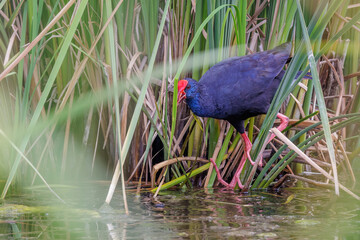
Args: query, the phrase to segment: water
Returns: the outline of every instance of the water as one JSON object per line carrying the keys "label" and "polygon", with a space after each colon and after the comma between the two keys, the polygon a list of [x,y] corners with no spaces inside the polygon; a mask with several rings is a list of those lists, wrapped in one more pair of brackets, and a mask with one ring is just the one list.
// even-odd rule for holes
{"label": "water", "polygon": [[311,189],[307,190],[287,189],[280,193],[258,192],[246,194],[218,189],[205,191],[201,189],[185,191],[165,191],[154,202],[149,193],[143,192],[140,197],[136,197],[135,191],[130,188],[127,192],[130,214],[126,216],[123,210],[121,191],[117,191],[112,202],[110,211],[102,212],[98,210],[103,203],[107,190],[107,184],[92,183],[93,187],[85,186],[59,186],[55,189],[65,198],[67,205],[62,204],[48,193],[47,189],[33,189],[26,194],[9,196],[6,200],[0,203],[0,239],[360,239],[360,203],[344,194],[340,198],[335,196],[329,191],[322,189]]}

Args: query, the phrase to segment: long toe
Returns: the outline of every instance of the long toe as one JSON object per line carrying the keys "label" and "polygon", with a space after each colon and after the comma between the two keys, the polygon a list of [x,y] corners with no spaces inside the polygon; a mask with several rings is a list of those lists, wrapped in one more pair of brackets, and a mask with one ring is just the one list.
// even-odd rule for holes
{"label": "long toe", "polygon": [[230,188],[230,184],[229,184],[223,180],[223,178],[221,176],[220,170],[218,168],[215,162],[211,157],[210,160],[213,165],[217,175],[217,180],[223,185],[228,188]]}
{"label": "long toe", "polygon": [[240,178],[238,178],[237,182],[240,189],[243,189],[244,187],[244,186],[241,182]]}
{"label": "long toe", "polygon": [[258,165],[261,167],[263,167],[263,162],[264,164],[263,159],[263,155],[261,152],[260,156],[260,160]]}
{"label": "long toe", "polygon": [[236,182],[241,190],[242,188],[243,190],[244,186],[241,182],[240,177],[241,171],[243,167],[244,163],[243,165],[243,162],[240,163],[241,170],[236,172],[234,177],[236,180],[235,184],[234,185],[234,189],[236,184]]}
{"label": "long toe", "polygon": [[241,182],[240,177],[242,171],[246,161],[247,155],[245,154],[241,157],[240,163],[230,184],[229,183],[229,188],[230,186],[234,189],[236,186],[237,183],[239,187],[241,189],[243,189],[244,186],[243,185]]}
{"label": "long toe", "polygon": [[253,165],[256,163],[253,161],[252,160],[252,159],[250,155],[250,149],[247,153],[246,151],[246,155],[252,166]]}

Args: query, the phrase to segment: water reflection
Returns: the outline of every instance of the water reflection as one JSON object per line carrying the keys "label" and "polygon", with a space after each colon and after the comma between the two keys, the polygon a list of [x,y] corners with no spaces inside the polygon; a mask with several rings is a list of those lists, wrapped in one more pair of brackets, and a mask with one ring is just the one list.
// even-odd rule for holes
{"label": "water reflection", "polygon": [[61,204],[55,199],[49,199],[49,195],[37,190],[21,196],[12,196],[0,204],[0,238],[73,239],[212,239],[357,239],[360,234],[360,203],[344,195],[339,198],[323,190],[303,190],[288,189],[280,193],[260,192],[254,192],[250,194],[212,189],[205,191],[201,189],[186,191],[170,191],[162,192],[155,202],[151,200],[151,195],[145,192],[138,198],[132,190],[128,190],[130,216],[124,214],[120,190],[107,211],[98,211],[103,203],[107,188],[100,184],[95,187],[81,187],[58,189],[70,204],[66,205]]}

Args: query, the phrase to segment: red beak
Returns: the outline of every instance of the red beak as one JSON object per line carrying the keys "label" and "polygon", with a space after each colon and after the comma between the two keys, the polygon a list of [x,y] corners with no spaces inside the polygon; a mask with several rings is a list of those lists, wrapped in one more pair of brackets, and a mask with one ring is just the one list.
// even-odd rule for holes
{"label": "red beak", "polygon": [[182,100],[186,99],[186,95],[185,91],[184,91],[188,83],[188,81],[186,80],[180,80],[178,83],[178,99],[177,103],[179,104]]}

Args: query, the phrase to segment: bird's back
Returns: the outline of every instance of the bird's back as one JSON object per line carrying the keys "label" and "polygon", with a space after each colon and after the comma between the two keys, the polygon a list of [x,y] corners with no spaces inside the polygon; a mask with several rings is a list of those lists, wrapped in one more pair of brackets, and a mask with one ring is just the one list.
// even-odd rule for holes
{"label": "bird's back", "polygon": [[277,77],[282,70],[290,54],[291,45],[287,43],[270,50],[242,57],[234,57],[223,61],[210,68],[202,77],[199,81],[199,90],[201,98],[203,110],[208,117],[223,119],[237,118],[243,120],[249,117],[261,114],[266,113],[273,97],[279,85],[281,78]]}

